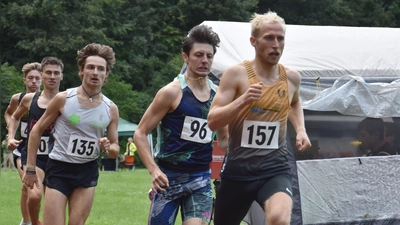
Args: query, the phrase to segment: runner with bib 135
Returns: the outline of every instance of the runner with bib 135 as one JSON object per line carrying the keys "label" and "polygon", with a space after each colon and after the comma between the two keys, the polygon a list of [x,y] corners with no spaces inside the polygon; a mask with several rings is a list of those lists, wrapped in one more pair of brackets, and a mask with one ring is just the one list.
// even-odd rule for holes
{"label": "runner with bib 135", "polygon": [[[81,86],[69,89],[56,95],[47,108],[45,113],[36,124],[30,134],[28,145],[28,166],[36,160],[36,152],[30,151],[40,145],[40,138],[48,125],[55,121],[53,132],[49,141],[50,152],[43,184],[46,185],[45,201],[43,213],[43,224],[64,225],[68,220],[70,224],[83,225],[88,217],[93,203],[95,189],[99,175],[97,159],[103,151],[108,158],[116,158],[119,152],[118,137],[118,125],[119,115],[117,106],[102,93],[102,87],[109,76],[110,70],[115,62],[115,55],[111,47],[104,45],[92,43],[79,50],[77,58],[80,78],[82,82]],[[27,170],[23,179],[24,183],[31,188],[39,182],[34,173]],[[68,218],[65,216],[68,204]],[[106,130],[107,136],[103,137]]]}

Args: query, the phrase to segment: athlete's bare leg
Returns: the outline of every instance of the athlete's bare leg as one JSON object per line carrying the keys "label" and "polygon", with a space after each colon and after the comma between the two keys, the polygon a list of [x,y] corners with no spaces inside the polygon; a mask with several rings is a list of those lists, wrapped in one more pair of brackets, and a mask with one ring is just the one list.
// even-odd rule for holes
{"label": "athlete's bare leg", "polygon": [[43,181],[44,177],[44,171],[41,169],[36,167],[36,173],[38,177],[40,188],[37,188],[35,184],[33,188],[33,189],[28,188],[28,208],[30,217],[32,224],[33,225],[39,225],[38,220],[39,222],[39,216],[41,204],[43,189],[44,191],[44,187],[41,181]]}
{"label": "athlete's bare leg", "polygon": [[94,196],[94,192],[95,188],[93,187],[89,187],[91,188],[79,188],[75,189],[69,199],[69,225],[84,225],[89,215],[93,202]]}
{"label": "athlete's bare leg", "polygon": [[67,201],[67,197],[56,189],[52,189],[48,187],[46,189],[44,200],[43,221],[43,225],[65,225],[66,217],[65,218],[65,213]]}
{"label": "athlete's bare leg", "polygon": [[[27,202],[28,200],[28,188],[22,183],[20,201],[20,207],[23,219],[22,223],[23,222],[26,223],[30,223],[31,221],[29,215]],[[23,170],[21,168],[21,159],[19,156],[16,160],[17,164],[17,170],[19,175],[22,181],[23,174]]]}

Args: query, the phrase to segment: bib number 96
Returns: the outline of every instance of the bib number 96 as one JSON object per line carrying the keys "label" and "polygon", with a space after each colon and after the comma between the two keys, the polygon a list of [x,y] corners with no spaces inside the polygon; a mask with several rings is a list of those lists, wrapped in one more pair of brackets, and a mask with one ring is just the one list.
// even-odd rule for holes
{"label": "bib number 96", "polygon": [[181,137],[182,139],[194,142],[201,143],[208,143],[212,141],[212,131],[209,129],[208,124],[206,119],[198,118],[194,117],[186,116],[184,122],[182,130]]}

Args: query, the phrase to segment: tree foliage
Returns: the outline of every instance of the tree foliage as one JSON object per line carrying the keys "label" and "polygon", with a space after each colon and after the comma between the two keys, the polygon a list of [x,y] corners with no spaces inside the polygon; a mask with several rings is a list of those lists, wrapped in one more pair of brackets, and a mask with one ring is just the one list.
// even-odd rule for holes
{"label": "tree foliage", "polygon": [[304,0],[260,0],[258,4],[259,13],[267,12],[269,10],[274,11],[284,18],[287,24],[312,25],[350,26],[384,27],[400,27],[399,10],[400,0],[355,0],[351,1],[335,0],[324,0],[320,1]]}
{"label": "tree foliage", "polygon": [[0,111],[2,114],[0,118],[0,127],[1,125],[0,133],[0,137],[3,137],[1,133],[4,129],[6,126],[5,121],[3,116],[6,109],[9,103],[11,96],[16,93],[24,91],[25,86],[21,85],[23,77],[20,72],[19,72],[14,68],[16,67],[11,66],[7,63],[1,64],[0,62]]}
{"label": "tree foliage", "polygon": [[76,51],[87,44],[95,42],[112,46],[116,54],[117,62],[111,73],[109,82],[103,88],[104,93],[119,106],[121,117],[137,123],[157,91],[175,77],[179,72],[183,63],[180,52],[181,39],[194,26],[206,20],[237,21],[247,22],[254,12],[263,13],[269,10],[275,11],[286,20],[287,24],[319,25],[400,27],[400,0],[356,0],[352,1],[334,0],[313,1],[309,0],[222,0],[218,1],[210,0],[197,1],[189,0],[162,1],[158,0],[60,0],[56,1],[42,0],[1,0],[0,5],[0,43],[1,81],[0,90],[2,109],[2,115],[10,95],[23,89],[20,68],[27,62],[39,61],[46,56],[56,56],[63,60],[65,67],[61,90],[79,85],[78,70],[76,63]]}

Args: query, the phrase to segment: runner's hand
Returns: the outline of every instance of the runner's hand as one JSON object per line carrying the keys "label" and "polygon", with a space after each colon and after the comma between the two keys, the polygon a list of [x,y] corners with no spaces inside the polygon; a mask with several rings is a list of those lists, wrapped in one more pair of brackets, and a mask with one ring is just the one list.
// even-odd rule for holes
{"label": "runner's hand", "polygon": [[15,150],[22,141],[23,140],[9,139],[8,140],[8,144],[7,149],[10,150]]}
{"label": "runner's hand", "polygon": [[256,101],[260,99],[261,98],[263,85],[262,82],[260,82],[256,84],[252,84],[248,89],[241,97],[242,98],[244,103],[249,104],[251,104]]}
{"label": "runner's hand", "polygon": [[151,172],[152,178],[152,190],[155,191],[160,190],[158,191],[164,192],[167,190],[164,188],[169,186],[169,182],[167,176],[157,168],[154,172]]}
{"label": "runner's hand", "polygon": [[304,151],[309,148],[311,147],[311,143],[306,133],[304,132],[299,132],[296,136],[296,148],[300,151]]}
{"label": "runner's hand", "polygon": [[99,143],[100,147],[103,151],[104,152],[108,153],[109,149],[110,151],[110,146],[111,146],[110,142],[107,137],[104,137],[99,139]]}
{"label": "runner's hand", "polygon": [[26,174],[26,171],[24,171],[24,175],[23,176],[22,181],[24,184],[25,185],[31,189],[35,186],[39,189],[40,189],[40,187],[38,179],[36,174]]}

